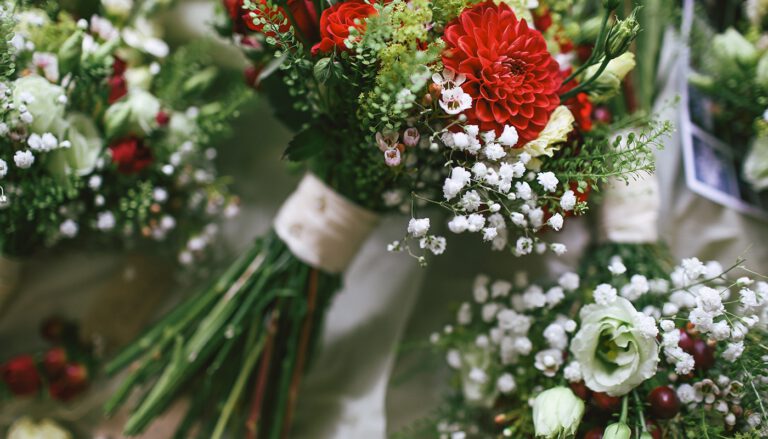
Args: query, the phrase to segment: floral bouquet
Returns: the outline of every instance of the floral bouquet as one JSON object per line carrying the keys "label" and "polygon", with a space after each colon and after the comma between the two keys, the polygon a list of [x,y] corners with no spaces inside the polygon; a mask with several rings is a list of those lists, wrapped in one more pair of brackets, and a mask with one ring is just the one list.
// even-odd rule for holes
{"label": "floral bouquet", "polygon": [[[691,37],[693,71],[690,82],[696,89],[710,100],[706,109],[711,112],[710,120],[702,122],[703,126],[732,147],[735,159],[740,165],[744,179],[756,191],[762,191],[768,188],[768,46],[766,42],[768,38],[768,3],[758,0],[743,2],[743,12],[737,9],[726,15],[733,19],[722,21],[720,6],[709,9],[701,7]],[[733,9],[740,5],[735,4],[728,7]]]}
{"label": "floral bouquet", "polygon": [[233,115],[243,98],[237,87],[228,87],[222,95],[212,87],[228,79],[207,61],[204,47],[186,47],[170,55],[167,43],[155,36],[153,26],[145,18],[155,11],[149,3],[123,8],[115,2],[104,2],[103,14],[77,20],[57,2],[44,2],[41,9],[5,2],[2,6],[0,77],[0,217],[0,290],[12,288],[12,258],[27,257],[63,242],[131,247],[154,243],[173,248],[181,262],[188,265],[200,260],[216,232],[218,218],[236,211],[236,200],[229,195],[224,181],[218,177],[212,161],[216,153],[211,142],[227,128],[226,120]]}
{"label": "floral bouquet", "polygon": [[565,27],[574,2],[417,0],[320,2],[225,0],[227,20],[218,27],[242,46],[255,65],[246,72],[251,82],[274,102],[279,117],[298,132],[285,151],[285,157],[306,167],[309,172],[276,216],[272,232],[263,238],[212,285],[168,315],[115,359],[107,370],[114,372],[130,367],[131,373],[108,407],[111,412],[138,386],[146,389],[124,431],[137,435],[182,393],[191,390],[190,408],[176,435],[185,438],[198,422],[201,437],[287,437],[300,380],[310,355],[314,335],[343,272],[383,212],[402,210],[412,213],[403,239],[391,244],[389,250],[406,252],[424,264],[428,255],[446,252],[447,239],[435,233],[428,206],[449,211],[451,233],[476,233],[494,249],[518,255],[567,251],[564,245],[546,240],[541,231],[563,229],[565,217],[586,212],[588,192],[610,177],[624,178],[652,168],[648,155],[668,128],[664,123],[613,141],[613,128],[592,116],[593,105],[615,95],[636,61],[628,50],[639,28],[633,14],[617,18],[618,1],[602,1],[592,46],[581,62]]}
{"label": "floral bouquet", "polygon": [[[458,393],[450,401],[437,428],[442,438],[498,437],[593,438],[658,438],[723,437],[756,438],[768,435],[768,417],[763,402],[768,394],[768,379],[765,375],[766,347],[765,323],[768,283],[734,275],[740,271],[753,274],[739,262],[725,271],[716,261],[704,264],[695,258],[683,260],[681,264],[665,274],[655,257],[631,250],[635,258],[631,260],[614,255],[606,266],[584,279],[574,273],[563,274],[554,285],[537,285],[520,278],[514,284],[481,276],[475,282],[473,299],[460,305],[456,323],[433,335],[432,342],[445,353],[449,366],[457,371],[454,382]],[[626,245],[613,246],[619,253]]]}

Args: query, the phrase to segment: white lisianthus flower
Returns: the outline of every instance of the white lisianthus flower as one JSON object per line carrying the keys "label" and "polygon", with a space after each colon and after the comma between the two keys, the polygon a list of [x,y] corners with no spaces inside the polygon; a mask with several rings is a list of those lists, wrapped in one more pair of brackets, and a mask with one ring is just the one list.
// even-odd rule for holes
{"label": "white lisianthus flower", "polygon": [[61,125],[65,110],[64,106],[58,103],[58,99],[65,94],[64,90],[59,86],[51,83],[39,76],[30,75],[17,79],[13,85],[13,99],[16,109],[23,105],[33,118],[30,124],[30,130],[34,133],[43,134],[47,132],[53,132]]}
{"label": "white lisianthus flower", "polygon": [[575,119],[571,111],[566,106],[559,106],[553,111],[547,124],[540,134],[538,138],[529,142],[523,147],[523,151],[527,153],[532,157],[546,156],[551,157],[559,149],[561,144],[566,141],[569,133],[573,130],[573,126]]}
{"label": "white lisianthus flower", "polygon": [[570,348],[575,360],[579,362],[586,385],[593,391],[606,393],[612,396],[622,396],[655,374],[659,359],[657,342],[634,325],[637,312],[629,300],[618,297],[610,303],[601,305],[593,304],[583,307],[580,313],[581,328],[573,338]]}
{"label": "white lisianthus flower", "polygon": [[24,417],[14,422],[9,429],[7,435],[7,439],[71,439],[72,435],[53,421],[48,419],[43,420],[37,424],[28,417]]}
{"label": "white lisianthus flower", "polygon": [[107,137],[113,138],[129,132],[148,134],[157,127],[157,115],[161,109],[161,105],[159,100],[155,96],[148,92],[140,89],[132,89],[126,97],[115,103],[108,108],[104,117]]}
{"label": "white lisianthus flower", "polygon": [[550,439],[575,436],[576,432],[584,414],[585,407],[583,401],[579,398],[567,387],[557,387],[541,392],[533,401],[533,419],[536,437]]}
{"label": "white lisianthus flower", "polygon": [[92,172],[104,147],[100,133],[93,120],[84,114],[74,113],[67,120],[68,126],[66,137],[72,145],[68,148],[58,149],[52,153],[48,166],[55,175],[66,175],[73,174],[79,176],[85,176]]}
{"label": "white lisianthus flower", "polygon": [[748,40],[738,31],[730,27],[724,32],[715,36],[712,40],[711,49],[714,56],[720,61],[727,64],[750,64],[756,62],[758,56],[758,52],[754,45]]}

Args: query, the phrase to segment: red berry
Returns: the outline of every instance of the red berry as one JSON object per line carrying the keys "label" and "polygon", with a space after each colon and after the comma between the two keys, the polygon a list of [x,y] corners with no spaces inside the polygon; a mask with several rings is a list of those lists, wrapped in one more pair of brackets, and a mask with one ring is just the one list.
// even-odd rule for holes
{"label": "red berry", "polygon": [[170,115],[166,112],[161,110],[157,113],[156,118],[156,122],[161,126],[165,126],[169,123],[170,119]]}
{"label": "red berry", "polygon": [[583,400],[586,401],[589,399],[591,392],[587,387],[583,381],[576,383],[570,383],[570,387],[574,394]]}
{"label": "red berry", "polygon": [[595,427],[584,434],[583,439],[602,439],[604,431],[603,427]]}
{"label": "red berry", "polygon": [[686,352],[692,355],[694,348],[695,339],[688,334],[684,329],[679,329],[680,335],[678,346]]}
{"label": "red berry", "polygon": [[679,412],[680,404],[675,391],[666,386],[658,386],[650,392],[647,399],[650,405],[650,411],[656,418],[663,419],[669,419],[675,416]]}
{"label": "red berry", "polygon": [[2,379],[12,394],[19,396],[25,396],[37,393],[41,384],[41,380],[33,357],[29,355],[20,355],[4,363],[0,368],[0,372],[2,375]]}
{"label": "red berry", "polygon": [[648,418],[645,419],[646,428],[653,438],[654,439],[662,439],[662,430],[658,423],[655,420]]}
{"label": "red berry", "polygon": [[50,396],[54,399],[62,401],[69,401],[83,391],[88,385],[88,369],[81,363],[71,363],[66,366],[64,373],[56,380],[51,383],[49,389]]}
{"label": "red berry", "polygon": [[621,406],[621,398],[610,396],[605,393],[601,392],[594,392],[592,395],[592,400],[595,406],[599,408],[604,411],[611,412],[615,412],[619,410]]}
{"label": "red berry", "polygon": [[62,347],[53,347],[45,353],[43,361],[43,367],[49,378],[54,379],[60,376],[65,371],[67,364],[67,351]]}
{"label": "red berry", "polygon": [[41,336],[47,341],[51,343],[60,343],[67,335],[67,333],[71,330],[71,326],[64,318],[57,316],[52,316],[45,319],[42,323],[40,328]]}
{"label": "red berry", "polygon": [[704,340],[698,339],[693,343],[693,348],[691,353],[695,362],[695,368],[698,370],[707,370],[714,366],[715,362],[714,349],[707,344]]}

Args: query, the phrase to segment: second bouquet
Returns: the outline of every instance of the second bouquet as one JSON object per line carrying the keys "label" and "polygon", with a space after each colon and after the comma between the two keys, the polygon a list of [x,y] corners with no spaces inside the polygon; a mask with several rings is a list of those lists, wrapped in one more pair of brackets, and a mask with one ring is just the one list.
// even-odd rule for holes
{"label": "second bouquet", "polygon": [[559,254],[567,250],[561,243],[545,241],[543,230],[560,231],[566,217],[586,212],[588,194],[609,177],[625,178],[652,168],[649,154],[668,127],[660,123],[641,133],[613,140],[612,126],[593,118],[593,107],[619,91],[623,77],[634,67],[634,55],[626,52],[639,29],[634,17],[616,18],[617,1],[604,1],[591,47],[581,60],[565,24],[576,17],[571,2],[487,2],[436,0],[373,2],[350,0],[328,6],[323,2],[226,0],[227,21],[220,29],[232,36],[254,62],[247,78],[274,102],[279,117],[298,132],[284,153],[287,159],[305,165],[308,173],[277,215],[272,232],[261,239],[209,287],[171,312],[112,362],[109,372],[130,368],[125,384],[109,404],[110,412],[123,403],[134,388],[147,387],[125,428],[127,434],[139,434],[180,395],[191,394],[191,406],[176,435],[189,438],[193,427],[201,437],[287,437],[301,377],[309,359],[315,335],[342,274],[383,213],[390,211],[412,212],[403,239],[392,243],[389,250],[407,252],[424,265],[428,254],[443,254],[447,239],[432,232],[433,221],[423,215],[429,205],[449,211],[448,229],[454,233],[478,233],[493,249],[508,251],[518,256],[549,251]]}

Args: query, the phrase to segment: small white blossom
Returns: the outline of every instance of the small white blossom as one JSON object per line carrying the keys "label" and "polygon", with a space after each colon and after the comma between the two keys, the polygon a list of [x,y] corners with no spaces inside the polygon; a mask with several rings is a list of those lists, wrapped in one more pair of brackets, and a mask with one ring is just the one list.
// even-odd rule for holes
{"label": "small white blossom", "polygon": [[557,178],[553,172],[541,172],[537,174],[537,180],[539,184],[543,187],[545,191],[549,192],[553,192],[557,189],[557,185],[559,182]]}
{"label": "small white blossom", "polygon": [[581,381],[583,377],[581,371],[581,367],[579,363],[575,361],[571,361],[564,369],[563,372],[565,379],[572,383],[576,383]]}
{"label": "small white blossom", "polygon": [[491,241],[496,238],[498,234],[498,230],[494,227],[483,228],[483,240],[486,241]]}
{"label": "small white blossom", "polygon": [[533,249],[533,242],[531,238],[521,237],[517,240],[516,245],[515,252],[518,256],[530,254]]}
{"label": "small white blossom", "polygon": [[535,362],[534,366],[539,370],[543,372],[546,377],[554,377],[559,369],[563,362],[562,351],[555,349],[548,349],[537,353],[535,357]]}
{"label": "small white blossom", "polygon": [[430,218],[419,219],[411,218],[408,225],[407,229],[408,233],[415,237],[421,237],[425,236],[428,231],[430,227]]}
{"label": "small white blossom", "polygon": [[448,224],[449,230],[454,233],[461,233],[467,230],[469,226],[469,223],[467,217],[463,215],[458,215],[453,218]]}
{"label": "small white blossom", "polygon": [[714,314],[712,315],[717,315],[721,314],[724,308],[720,294],[717,290],[704,286],[699,288],[696,300],[697,306],[701,308],[704,312]]}
{"label": "small white blossom", "polygon": [[545,293],[547,304],[548,306],[552,307],[560,303],[565,297],[564,293],[563,288],[559,287],[552,287]]}
{"label": "small white blossom", "polygon": [[676,390],[677,396],[680,401],[684,404],[690,404],[696,402],[696,393],[692,385],[686,383],[679,386]]}
{"label": "small white blossom", "polygon": [[77,234],[79,229],[77,223],[70,219],[68,219],[61,223],[59,228],[60,232],[64,237],[71,238],[75,237]]}
{"label": "small white blossom", "polygon": [[4,178],[7,174],[8,170],[8,166],[6,162],[4,160],[0,159],[0,178]]}
{"label": "small white blossom", "polygon": [[706,273],[706,268],[702,262],[697,258],[693,258],[683,259],[681,266],[683,269],[686,276],[691,280],[699,278],[702,275]]}
{"label": "small white blossom", "polygon": [[723,320],[713,324],[711,330],[710,334],[714,339],[718,341],[722,341],[726,340],[730,337],[731,333],[730,327],[727,322],[728,321]]}
{"label": "small white blossom", "polygon": [[503,147],[496,143],[491,143],[485,146],[483,151],[485,155],[488,159],[493,161],[497,161],[506,156],[507,154]]}
{"label": "small white blossom", "polygon": [[508,373],[503,373],[497,380],[496,386],[500,393],[504,394],[508,394],[512,392],[516,389],[516,383],[513,376]]}
{"label": "small white blossom", "polygon": [[468,221],[469,225],[467,230],[473,233],[477,232],[483,229],[485,225],[485,217],[479,214],[472,214],[468,216]]}
{"label": "small white blossom", "polygon": [[561,275],[558,280],[558,284],[562,287],[567,291],[571,292],[579,288],[580,282],[580,278],[578,274],[572,272],[568,272]]}
{"label": "small white blossom", "polygon": [[472,190],[467,192],[462,196],[460,204],[463,209],[468,212],[473,212],[477,210],[480,206],[482,202],[479,194],[474,190]]}
{"label": "small white blossom", "polygon": [[96,228],[102,231],[108,231],[114,228],[116,221],[114,216],[111,212],[103,212],[99,213],[97,219]]}
{"label": "small white blossom", "polygon": [[460,88],[454,88],[452,89],[443,89],[441,93],[441,98],[439,103],[442,109],[449,115],[456,115],[472,107],[472,97]]}
{"label": "small white blossom", "polygon": [[509,125],[505,125],[502,134],[498,137],[498,142],[505,146],[514,147],[518,142],[519,138],[518,133],[515,127]]}
{"label": "small white blossom", "polygon": [[665,319],[660,322],[660,325],[663,331],[668,332],[672,331],[676,328],[674,322],[671,320]]}
{"label": "small white blossom", "polygon": [[596,303],[600,305],[607,305],[615,301],[617,297],[617,292],[615,288],[608,284],[603,283],[597,286],[593,292],[593,296]]}
{"label": "small white blossom", "polygon": [[560,243],[552,243],[550,246],[551,250],[557,255],[560,256],[567,252],[567,248],[564,244]]}
{"label": "small white blossom", "polygon": [[527,182],[519,182],[515,184],[516,192],[517,197],[523,200],[530,200],[532,196],[532,190],[530,186]]}
{"label": "small white blossom", "polygon": [[27,169],[31,167],[35,160],[35,158],[31,151],[27,150],[22,151],[17,151],[14,155],[14,161],[17,167],[23,169]]}
{"label": "small white blossom", "polygon": [[458,350],[453,349],[448,351],[446,358],[446,361],[449,366],[455,369],[461,368],[461,358],[460,354]]}
{"label": "small white blossom", "polygon": [[652,317],[640,312],[635,314],[634,322],[634,326],[639,332],[643,336],[647,338],[655,338],[658,334],[658,329],[656,325],[656,320]]}
{"label": "small white blossom", "polygon": [[463,302],[459,308],[457,315],[457,322],[461,325],[467,325],[471,323],[472,317],[471,306],[468,302]]}
{"label": "small white blossom", "polygon": [[614,275],[620,275],[626,272],[627,270],[626,266],[623,263],[620,257],[616,256],[611,258],[610,264],[607,269]]}
{"label": "small white blossom", "polygon": [[484,178],[488,171],[487,167],[484,163],[480,162],[476,162],[472,167],[471,169],[476,179],[480,179]]}
{"label": "small white blossom", "polygon": [[562,216],[558,213],[552,215],[547,222],[547,223],[553,230],[558,231],[562,228],[564,220]]}
{"label": "small white blossom", "polygon": [[576,204],[577,200],[573,191],[572,190],[568,190],[563,193],[560,200],[560,204],[561,208],[565,211],[569,211],[573,210]]}
{"label": "small white blossom", "polygon": [[556,323],[552,323],[546,327],[543,333],[544,338],[546,339],[548,343],[551,348],[561,350],[561,351],[566,349],[568,345],[568,338],[564,329],[562,326]]}
{"label": "small white blossom", "polygon": [[735,343],[729,343],[726,348],[722,355],[726,361],[733,362],[740,358],[744,350],[744,346],[743,342],[739,342]]}

